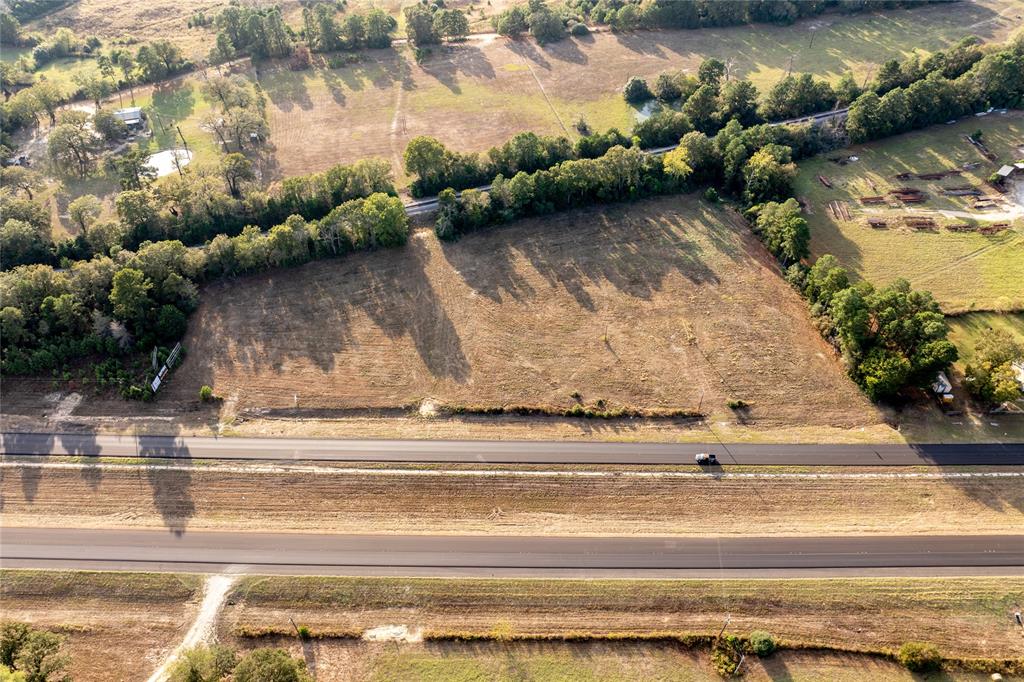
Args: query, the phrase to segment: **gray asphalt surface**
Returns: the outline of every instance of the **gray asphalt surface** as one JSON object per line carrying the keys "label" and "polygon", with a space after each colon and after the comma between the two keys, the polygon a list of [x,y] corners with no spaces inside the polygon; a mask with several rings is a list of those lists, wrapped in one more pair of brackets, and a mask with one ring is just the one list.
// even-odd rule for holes
{"label": "gray asphalt surface", "polygon": [[647,576],[692,571],[711,577],[723,569],[733,574],[760,575],[767,571],[847,573],[891,571],[901,574],[954,568],[963,575],[975,569],[1002,574],[1024,574],[1024,536],[945,536],[709,538],[342,535],[190,531],[182,534],[152,530],[3,528],[0,532],[0,564],[5,567],[66,568],[96,567],[111,570],[187,570],[298,574],[367,573],[371,574],[556,576],[564,574]]}
{"label": "gray asphalt surface", "polygon": [[692,444],[513,441],[341,440],[301,439],[205,438],[182,438],[162,436],[115,436],[84,434],[30,434],[4,433],[0,435],[0,454],[42,457],[54,455],[182,459],[470,463],[491,464],[691,464],[697,452],[715,453],[722,465],[851,466],[913,466],[1024,465],[1024,444],[824,445]]}

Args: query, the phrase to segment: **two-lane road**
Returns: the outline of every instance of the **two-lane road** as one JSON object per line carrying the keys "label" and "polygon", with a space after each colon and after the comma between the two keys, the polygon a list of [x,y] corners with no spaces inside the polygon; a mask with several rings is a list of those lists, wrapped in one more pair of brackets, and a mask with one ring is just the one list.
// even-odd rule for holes
{"label": "two-lane road", "polygon": [[457,576],[525,576],[650,577],[695,575],[704,577],[834,575],[914,575],[966,574],[1024,575],[1024,536],[744,537],[703,538],[681,537],[562,537],[354,535],[190,531],[182,534],[153,530],[132,530],[5,528],[0,531],[0,565],[9,568],[62,568],[295,574],[312,575],[349,574]]}
{"label": "two-lane road", "polygon": [[370,462],[426,462],[437,463],[644,465],[692,464],[695,452],[715,453],[723,465],[829,466],[917,466],[1024,465],[1024,443],[990,444],[840,445],[777,445],[701,443],[638,443],[514,441],[353,440],[92,435],[87,434],[4,433],[0,435],[0,454],[38,457],[59,456],[146,457],[152,458],[187,459]]}

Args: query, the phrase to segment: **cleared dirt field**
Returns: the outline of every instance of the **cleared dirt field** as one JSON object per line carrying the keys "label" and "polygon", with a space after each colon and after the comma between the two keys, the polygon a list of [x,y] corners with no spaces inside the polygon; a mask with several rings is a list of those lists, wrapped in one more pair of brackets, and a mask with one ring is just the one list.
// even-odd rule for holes
{"label": "cleared dirt field", "polygon": [[880,422],[878,414],[847,377],[808,320],[804,302],[784,282],[759,243],[736,216],[687,196],[562,214],[479,233],[443,247],[430,231],[417,232],[404,249],[353,256],[207,287],[184,344],[190,353],[163,399],[192,402],[200,385],[208,384],[236,411],[271,410],[282,416],[328,416],[331,411],[416,405],[427,399],[454,406],[546,405],[569,408],[577,391],[583,403],[724,413],[726,400],[739,397],[752,405],[748,419],[767,425],[864,426]]}
{"label": "cleared dirt field", "polygon": [[201,594],[201,578],[197,576],[162,574],[108,573],[84,573],[53,571],[5,571],[0,572],[0,596],[2,600],[2,620],[24,621],[66,636],[67,640],[64,650],[71,658],[69,672],[74,680],[105,682],[116,680],[145,680],[163,659],[178,643],[194,617]]}
{"label": "cleared dirt field", "polygon": [[790,474],[709,476],[692,473],[654,477],[627,472],[602,476],[492,470],[485,475],[425,470],[397,472],[316,467],[299,468],[209,465],[153,466],[79,464],[44,468],[4,464],[1,486],[6,524],[57,527],[105,527],[274,531],[542,535],[730,535],[935,534],[960,532],[964,519],[971,519],[972,533],[1014,533],[1024,525],[1024,486],[1020,477],[934,478],[934,473],[899,476],[817,470],[815,476]]}
{"label": "cleared dirt field", "polygon": [[[1003,207],[985,211],[971,209],[971,197],[945,197],[942,188],[976,186],[983,195],[998,195],[983,182],[1002,164],[1024,156],[1024,113],[1012,112],[978,118],[970,117],[953,125],[941,125],[864,145],[855,146],[801,163],[795,192],[809,204],[808,219],[811,226],[813,255],[832,253],[857,276],[881,285],[901,276],[917,288],[931,291],[946,313],[958,313],[973,310],[1024,310],[1024,207],[1009,194]],[[912,207],[862,206],[858,199],[863,196],[878,196],[904,185],[925,191],[928,200]],[[993,235],[950,231],[945,225],[963,223],[969,215],[980,226],[1002,221],[1010,227]],[[896,179],[896,174],[937,172],[960,168],[963,173],[942,180]],[[987,161],[964,137],[982,129],[984,142],[999,160]],[[932,217],[938,226],[931,229],[912,229],[902,223],[907,215]],[[846,202],[852,220],[838,220],[827,208],[831,201]],[[826,157],[857,156],[859,160],[840,167]],[[866,224],[869,216],[887,221],[887,227],[874,228]],[[818,179],[819,174],[828,178],[834,187],[826,188]],[[970,170],[963,170],[963,164],[981,164]]]}

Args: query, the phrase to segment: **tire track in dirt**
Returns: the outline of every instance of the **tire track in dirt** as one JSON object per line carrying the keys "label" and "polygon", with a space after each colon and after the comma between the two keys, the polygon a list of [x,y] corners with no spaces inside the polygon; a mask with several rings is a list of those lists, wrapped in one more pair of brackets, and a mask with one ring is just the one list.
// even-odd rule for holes
{"label": "tire track in dirt", "polygon": [[534,70],[532,66],[526,58],[521,56],[521,61],[527,68],[534,79],[544,99],[559,125],[565,134],[569,134],[568,130],[561,118],[553,106],[543,85]]}
{"label": "tire track in dirt", "polygon": [[399,141],[399,134],[404,134],[406,131],[406,119],[402,109],[404,102],[404,87],[402,81],[398,80],[395,86],[397,90],[395,99],[394,112],[390,127],[390,143],[392,154],[392,161],[396,175],[401,174],[403,168],[402,157]]}

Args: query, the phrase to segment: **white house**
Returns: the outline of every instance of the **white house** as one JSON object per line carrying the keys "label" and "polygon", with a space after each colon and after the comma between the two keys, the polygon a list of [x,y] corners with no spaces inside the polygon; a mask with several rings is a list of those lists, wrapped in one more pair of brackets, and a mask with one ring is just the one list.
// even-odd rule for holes
{"label": "white house", "polygon": [[143,125],[143,115],[141,107],[129,107],[114,111],[114,116],[131,128]]}

